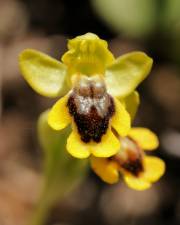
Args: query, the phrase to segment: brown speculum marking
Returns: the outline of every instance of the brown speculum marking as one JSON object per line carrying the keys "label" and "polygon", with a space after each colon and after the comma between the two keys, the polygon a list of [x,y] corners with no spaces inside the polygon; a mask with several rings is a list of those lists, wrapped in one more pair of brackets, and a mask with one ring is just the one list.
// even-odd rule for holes
{"label": "brown speculum marking", "polygon": [[123,164],[122,165],[123,168],[134,175],[134,176],[138,176],[140,172],[144,171],[143,170],[143,166],[142,163],[140,159],[136,159],[136,160],[126,162]]}
{"label": "brown speculum marking", "polygon": [[100,142],[102,137],[106,132],[108,128],[110,119],[113,115],[115,111],[114,102],[112,98],[106,91],[105,86],[101,79],[96,80],[86,79],[82,79],[76,85],[69,97],[67,105],[69,110],[69,112],[74,119],[76,125],[79,133],[83,142],[87,143],[91,141]]}
{"label": "brown speculum marking", "polygon": [[112,157],[111,158],[111,159],[116,161],[120,166],[122,168],[128,172],[135,176],[139,176],[140,173],[143,172],[144,169],[142,160],[143,156],[143,154],[142,150],[139,146],[134,140],[129,137],[125,137],[127,138],[122,138],[121,143],[121,148],[122,148],[118,154]]}

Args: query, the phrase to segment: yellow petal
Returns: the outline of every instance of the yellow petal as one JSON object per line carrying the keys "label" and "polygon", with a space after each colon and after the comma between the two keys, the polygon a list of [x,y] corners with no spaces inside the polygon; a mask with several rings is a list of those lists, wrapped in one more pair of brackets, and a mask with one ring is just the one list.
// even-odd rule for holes
{"label": "yellow petal", "polygon": [[105,158],[101,158],[91,157],[90,162],[91,162],[91,166],[95,173],[104,181],[110,184],[111,184],[115,183],[119,181],[119,176],[118,167],[116,163]]}
{"label": "yellow petal", "polygon": [[124,175],[124,179],[126,183],[130,188],[140,191],[147,189],[151,187],[151,183],[147,181],[146,180],[141,178],[142,177],[137,177],[129,175]]}
{"label": "yellow petal", "polygon": [[120,102],[118,99],[114,98],[115,108],[115,114],[112,118],[111,124],[112,122],[112,127],[117,131],[120,136],[126,136],[128,133],[130,129],[131,123],[130,115],[128,113],[124,107]]}
{"label": "yellow petal", "polygon": [[132,128],[129,132],[128,136],[129,136],[133,139],[139,144],[142,149],[147,150],[153,150],[157,148],[159,144],[158,138],[157,137],[153,132],[146,128],[136,127],[138,128]]}
{"label": "yellow petal", "polygon": [[64,128],[71,122],[71,118],[68,111],[67,105],[68,95],[65,96],[56,102],[50,111],[48,117],[48,123],[52,128],[56,130],[60,130]]}
{"label": "yellow petal", "polygon": [[80,158],[85,158],[89,157],[90,153],[89,145],[88,144],[83,142],[83,140],[82,142],[78,133],[77,133],[75,129],[73,129],[73,130],[69,137],[67,141],[67,150],[73,157]]}
{"label": "yellow petal", "polygon": [[165,170],[165,165],[164,161],[157,157],[151,156],[145,156],[144,159],[144,170],[145,170],[143,174],[142,175],[143,179],[144,179],[151,182],[155,182],[164,174]]}
{"label": "yellow petal", "polygon": [[91,149],[92,154],[97,157],[109,157],[116,154],[119,151],[120,147],[120,142],[115,136],[110,129],[108,129],[105,135],[102,136],[101,142],[97,143],[96,142],[92,142],[90,143]]}

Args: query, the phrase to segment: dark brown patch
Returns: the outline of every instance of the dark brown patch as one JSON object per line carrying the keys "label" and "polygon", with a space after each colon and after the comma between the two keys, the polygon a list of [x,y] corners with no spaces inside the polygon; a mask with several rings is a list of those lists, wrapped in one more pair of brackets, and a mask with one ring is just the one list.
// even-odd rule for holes
{"label": "dark brown patch", "polygon": [[[111,160],[115,160],[120,166],[122,168],[127,171],[131,173],[132,175],[137,176],[144,170],[142,160],[143,154],[142,150],[139,146],[134,140],[129,137],[125,137],[127,138],[122,138],[121,142],[122,148],[120,152],[116,155],[110,158]],[[128,148],[123,148],[123,141],[127,143]],[[129,146],[128,144],[129,142]]]}
{"label": "dark brown patch", "polygon": [[111,118],[115,111],[114,102],[112,98],[106,91],[105,87],[103,83],[96,83],[92,81],[86,81],[86,83],[77,87],[75,87],[69,97],[67,105],[69,109],[69,113],[72,115],[77,126],[77,128],[83,142],[89,142],[92,140],[98,143],[101,141],[102,135],[106,133],[109,123],[110,118]]}
{"label": "dark brown patch", "polygon": [[143,167],[141,159],[137,159],[133,161],[128,161],[121,165],[124,169],[136,176],[138,176],[140,172],[144,171],[143,170]]}

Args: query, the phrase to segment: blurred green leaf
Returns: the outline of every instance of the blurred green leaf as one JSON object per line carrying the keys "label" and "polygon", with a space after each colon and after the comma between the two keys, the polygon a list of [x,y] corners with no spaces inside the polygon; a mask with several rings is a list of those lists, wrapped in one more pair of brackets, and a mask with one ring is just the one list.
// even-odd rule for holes
{"label": "blurred green leaf", "polygon": [[49,127],[47,120],[48,110],[47,112],[42,113],[39,119],[38,124],[38,135],[40,143],[44,151],[44,185],[40,199],[40,201],[35,212],[31,225],[40,225],[44,222],[48,215],[50,209],[57,201],[74,188],[85,178],[88,166],[87,161],[83,160],[76,159],[72,157],[67,153],[66,148],[66,141],[71,129],[68,128],[61,131],[56,131]]}
{"label": "blurred green leaf", "polygon": [[165,42],[165,48],[163,48],[168,58],[173,59],[173,61],[174,61],[179,64],[180,62],[180,1],[178,0],[166,0],[165,4],[164,5],[164,9],[162,14],[161,23],[164,30]]}
{"label": "blurred green leaf", "polygon": [[156,25],[157,8],[156,5],[157,0],[92,0],[92,3],[94,7],[97,12],[106,22],[113,29],[117,32],[119,33],[123,32],[126,35],[134,37],[143,37],[147,35],[153,31]]}
{"label": "blurred green leaf", "polygon": [[163,20],[164,26],[165,26],[167,30],[171,30],[175,32],[175,33],[180,32],[180,1],[178,0],[166,0],[164,4],[164,10],[162,16],[163,14]]}

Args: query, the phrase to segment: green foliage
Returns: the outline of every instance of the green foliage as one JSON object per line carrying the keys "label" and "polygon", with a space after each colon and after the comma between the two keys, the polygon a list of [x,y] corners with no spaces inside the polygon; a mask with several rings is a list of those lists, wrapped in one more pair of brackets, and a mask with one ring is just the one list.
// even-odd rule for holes
{"label": "green foliage", "polygon": [[151,35],[157,31],[157,29],[162,30],[169,31],[173,33],[176,32],[180,33],[180,1],[178,0],[127,0],[92,0],[92,4],[96,11],[109,26],[118,33],[122,33],[130,37],[137,38],[145,38]]}
{"label": "green foliage", "polygon": [[108,25],[117,32],[122,32],[128,36],[137,37],[145,36],[152,32],[156,24],[156,0],[110,0],[112,1],[106,0],[92,0],[92,4],[93,4],[95,9],[100,16],[105,20]]}

